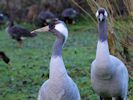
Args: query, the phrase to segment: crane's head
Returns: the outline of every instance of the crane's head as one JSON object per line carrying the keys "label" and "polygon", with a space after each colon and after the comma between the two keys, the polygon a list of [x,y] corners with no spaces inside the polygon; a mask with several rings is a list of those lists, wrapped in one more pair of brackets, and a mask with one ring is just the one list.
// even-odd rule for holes
{"label": "crane's head", "polygon": [[68,30],[66,24],[64,22],[57,19],[53,19],[48,26],[42,27],[44,28],[37,29],[31,32],[31,33],[36,32],[48,32],[49,31],[53,33],[59,32],[59,34],[62,34],[65,38],[66,40],[68,36]]}
{"label": "crane's head", "polygon": [[103,8],[99,8],[96,13],[96,18],[97,16],[98,21],[102,22],[102,21],[106,20],[107,15],[108,17],[107,11]]}

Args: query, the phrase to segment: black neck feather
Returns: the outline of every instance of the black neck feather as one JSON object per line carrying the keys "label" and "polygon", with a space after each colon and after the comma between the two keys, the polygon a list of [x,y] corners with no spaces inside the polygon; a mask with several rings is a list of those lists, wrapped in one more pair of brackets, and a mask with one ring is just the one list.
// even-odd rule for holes
{"label": "black neck feather", "polygon": [[98,30],[99,40],[102,42],[106,41],[108,36],[107,31],[106,20],[105,20],[101,22],[98,22]]}

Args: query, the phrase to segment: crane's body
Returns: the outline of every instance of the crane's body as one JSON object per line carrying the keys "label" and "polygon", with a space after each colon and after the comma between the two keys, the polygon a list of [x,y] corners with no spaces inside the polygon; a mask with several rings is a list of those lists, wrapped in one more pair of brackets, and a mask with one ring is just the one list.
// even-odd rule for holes
{"label": "crane's body", "polygon": [[94,90],[97,94],[99,96],[100,100],[125,100],[127,99],[128,85],[128,72],[126,67],[123,62],[116,57],[111,55],[110,54],[108,46],[108,38],[106,21],[107,13],[104,8],[100,8],[97,12],[96,15],[98,18],[98,40],[96,53],[96,57],[94,61],[92,62],[91,69],[91,78],[92,86]]}

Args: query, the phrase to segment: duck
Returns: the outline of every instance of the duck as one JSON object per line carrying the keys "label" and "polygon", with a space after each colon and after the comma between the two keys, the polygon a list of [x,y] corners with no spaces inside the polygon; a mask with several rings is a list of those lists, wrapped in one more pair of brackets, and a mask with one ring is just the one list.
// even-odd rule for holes
{"label": "duck", "polygon": [[8,57],[7,56],[3,51],[0,51],[0,59],[4,61],[5,63],[10,65],[10,58]]}
{"label": "duck", "polygon": [[56,39],[54,43],[53,48],[52,54],[50,62],[49,77],[49,79],[48,80],[44,82],[39,91],[38,100],[80,100],[80,94],[77,86],[70,76],[68,74],[63,61],[62,54],[62,50],[65,43],[68,37],[68,30],[66,24],[62,21],[58,19],[53,19],[49,25],[32,31],[33,33],[36,32],[48,32],[48,31],[54,35],[55,35]]}
{"label": "duck", "polygon": [[96,94],[98,95],[99,99],[100,100],[127,100],[128,86],[128,81],[129,77],[128,76],[128,72],[126,67],[124,63],[118,58],[110,54],[108,44],[108,40],[107,23],[107,18],[108,14],[106,10],[103,8],[99,8],[96,13],[96,15],[98,22],[98,39],[96,53],[96,57],[94,61],[92,62],[91,67],[91,79],[92,87]]}
{"label": "duck", "polygon": [[22,43],[24,39],[24,38],[29,37],[34,37],[38,34],[34,33],[30,34],[32,33],[27,29],[19,25],[14,25],[14,24],[13,20],[10,20],[8,24],[8,26],[6,30],[7,32],[11,37],[13,39],[17,41],[17,47],[22,47]]}
{"label": "duck", "polygon": [[76,10],[73,8],[67,8],[63,10],[61,15],[64,21],[69,24],[75,24],[76,23],[75,19],[78,14]]}
{"label": "duck", "polygon": [[37,18],[38,24],[39,27],[43,27],[47,25],[51,22],[52,19],[56,18],[55,14],[48,9],[49,10],[44,11],[46,10],[39,11],[41,12],[39,13]]}

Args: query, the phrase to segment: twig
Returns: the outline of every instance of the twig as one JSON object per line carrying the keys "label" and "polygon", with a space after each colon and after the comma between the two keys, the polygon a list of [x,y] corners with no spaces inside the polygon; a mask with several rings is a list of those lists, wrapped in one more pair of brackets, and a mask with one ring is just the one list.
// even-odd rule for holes
{"label": "twig", "polygon": [[96,22],[92,16],[86,11],[76,2],[74,1],[76,0],[72,0],[73,3],[78,7],[86,14],[90,17],[92,21],[96,24]]}

